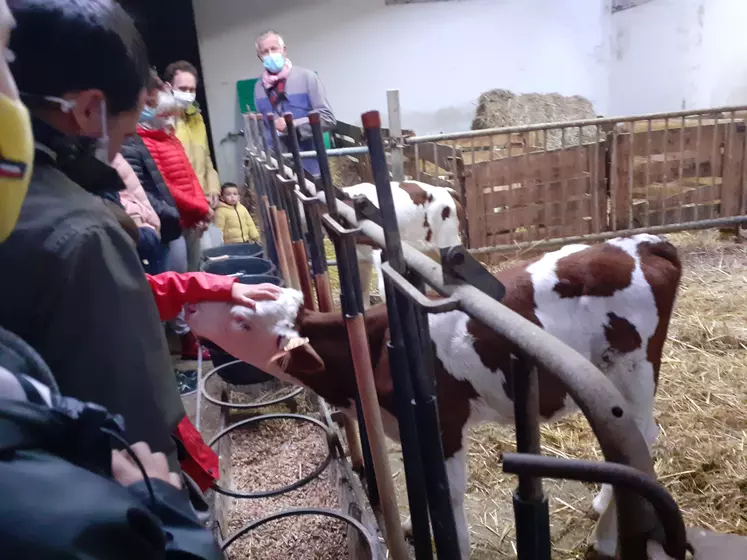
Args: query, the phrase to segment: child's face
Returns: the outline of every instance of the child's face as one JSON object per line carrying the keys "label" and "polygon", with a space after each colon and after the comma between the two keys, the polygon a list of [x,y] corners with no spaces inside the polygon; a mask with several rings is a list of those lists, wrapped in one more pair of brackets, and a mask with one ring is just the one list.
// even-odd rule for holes
{"label": "child's face", "polygon": [[223,190],[222,194],[222,198],[225,203],[235,207],[239,203],[240,199],[238,188],[234,187],[230,187]]}

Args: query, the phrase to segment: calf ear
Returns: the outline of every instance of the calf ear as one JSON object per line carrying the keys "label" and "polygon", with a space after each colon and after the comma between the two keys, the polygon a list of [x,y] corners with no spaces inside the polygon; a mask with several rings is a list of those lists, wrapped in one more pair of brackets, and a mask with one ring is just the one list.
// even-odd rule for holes
{"label": "calf ear", "polygon": [[270,363],[275,364],[288,374],[314,374],[324,371],[325,367],[324,362],[308,343],[289,350],[283,350],[279,352],[270,359]]}

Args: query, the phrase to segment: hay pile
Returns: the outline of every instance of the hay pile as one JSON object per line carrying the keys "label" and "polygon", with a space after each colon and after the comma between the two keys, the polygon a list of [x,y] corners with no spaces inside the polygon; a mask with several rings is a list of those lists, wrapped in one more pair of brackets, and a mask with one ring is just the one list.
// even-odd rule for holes
{"label": "hay pile", "polygon": [[[588,99],[580,96],[563,96],[557,93],[543,94],[531,93],[518,95],[503,89],[495,89],[484,93],[479,97],[476,112],[472,124],[472,130],[569,121],[595,118],[596,114],[592,104]],[[558,149],[562,147],[561,130],[551,130],[547,136],[547,149]],[[569,129],[565,134],[565,142],[566,146],[579,144],[578,129]],[[594,142],[596,139],[594,127],[587,127],[583,132],[583,142]]]}

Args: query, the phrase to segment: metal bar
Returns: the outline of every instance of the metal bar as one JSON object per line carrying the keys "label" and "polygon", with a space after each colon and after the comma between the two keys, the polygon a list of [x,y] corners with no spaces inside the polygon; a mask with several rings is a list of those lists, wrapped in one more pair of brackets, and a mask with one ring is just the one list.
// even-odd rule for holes
{"label": "metal bar", "polygon": [[747,223],[747,215],[719,218],[675,224],[671,224],[605,232],[598,234],[584,235],[549,239],[541,241],[520,243],[512,245],[501,245],[489,247],[483,247],[469,250],[471,254],[475,255],[495,253],[499,254],[527,249],[536,249],[568,244],[602,241],[619,237],[631,236],[643,233],[658,234],[670,233],[688,230],[709,229],[739,225]]}
{"label": "metal bar", "polygon": [[612,219],[610,224],[612,231],[616,231],[618,227],[617,189],[618,178],[617,173],[617,156],[619,139],[617,127],[613,127],[612,131],[609,133],[611,138],[610,163],[610,175],[609,179],[610,193],[610,202]]}
{"label": "metal bar", "polygon": [[420,170],[421,161],[419,157],[419,144],[414,144],[414,158],[415,176],[415,180],[419,181],[421,177],[421,168]]}
{"label": "metal bar", "polygon": [[[712,192],[715,192],[716,180],[716,172],[717,166],[716,166],[719,129],[719,120],[718,115],[715,115],[714,123],[712,147],[711,168],[711,180]],[[713,209],[714,207],[712,199],[709,205],[708,217],[713,218]]]}
{"label": "metal bar", "polygon": [[[308,114],[312,135],[313,144],[318,151],[317,158],[320,168],[320,180],[329,201],[327,205],[330,212],[334,216],[336,212],[337,201],[334,192],[328,160],[324,144],[321,116],[317,111],[313,111]],[[358,470],[364,467],[364,456],[362,445],[366,442],[368,465],[371,466],[370,457],[364,425],[362,423],[360,437],[356,433],[355,424],[349,417],[345,416],[344,425],[352,466]],[[327,269],[320,264],[319,268],[315,267],[315,280],[320,311],[332,311],[334,308]],[[318,219],[312,219],[312,235],[317,236],[318,244],[319,258],[323,260],[324,265],[328,264],[323,249],[324,248],[321,227],[321,218],[318,205],[316,209]],[[371,487],[376,488],[375,479],[372,472],[367,474]],[[358,395],[356,399],[358,414],[362,414]],[[373,471],[370,467],[367,471]],[[317,272],[323,270],[322,274]]]}
{"label": "metal bar", "polygon": [[584,460],[570,460],[519,453],[503,453],[503,471],[510,474],[519,474],[532,475],[537,477],[609,484],[627,491],[636,493],[647,499],[656,511],[664,529],[666,538],[665,551],[675,558],[684,559],[686,555],[687,539],[683,518],[675,501],[662,485],[652,476],[622,464],[597,462]]}
{"label": "metal bar", "polygon": [[[519,477],[517,491],[514,497],[514,508],[518,556],[522,558],[531,558],[539,560],[550,560],[551,555],[550,540],[549,508],[548,502],[543,493],[541,478],[521,473]],[[540,454],[539,400],[539,387],[537,369],[529,365],[524,359],[511,356],[510,368],[513,380],[516,435],[516,444],[517,452],[522,453]]]}
{"label": "metal bar", "polygon": [[660,197],[661,201],[660,216],[660,226],[666,223],[666,205],[668,189],[668,159],[669,125],[669,121],[668,117],[665,121],[665,126],[663,136],[663,155],[664,159],[662,183],[661,195]]}
{"label": "metal bar", "polygon": [[[334,148],[325,151],[329,157],[353,155],[362,155],[368,153],[368,148],[365,146],[352,146],[354,147]],[[308,150],[299,152],[302,159],[309,159],[316,158],[318,154],[316,150]],[[294,156],[290,151],[282,154],[283,158],[286,159],[292,160]]]}
{"label": "metal bar", "polygon": [[677,206],[679,210],[678,217],[678,222],[683,222],[683,206],[684,194],[683,173],[684,171],[685,137],[686,119],[683,115],[680,122],[680,134],[679,153],[680,157],[678,169],[678,190],[679,198]]}
{"label": "metal bar", "polygon": [[[385,275],[385,283],[392,355],[399,367],[390,371],[398,399],[398,420],[404,453],[408,455],[405,465],[414,535],[417,521],[416,547],[422,549],[421,556],[432,557],[428,528],[428,506],[433,526],[433,533],[439,558],[458,558],[460,554],[445,465],[438,414],[431,345],[427,321],[418,317],[412,301],[400,291],[395,289],[389,277]],[[388,258],[387,266],[401,275],[407,274],[381,134],[381,124],[378,112],[373,111],[362,115],[364,131],[370,151],[371,165],[376,187]]]}
{"label": "metal bar", "polygon": [[387,100],[389,124],[390,136],[392,140],[391,153],[391,161],[392,177],[394,181],[401,182],[405,180],[404,169],[404,155],[403,148],[399,143],[399,139],[402,135],[401,115],[399,94],[399,90],[389,90],[387,93]]}
{"label": "metal bar", "polygon": [[[514,233],[514,221],[515,201],[513,185],[513,168],[510,162],[512,155],[512,146],[511,137],[510,133],[507,137],[507,149],[506,156],[509,161],[507,166],[508,172],[508,180],[509,194],[508,198],[509,202],[509,208],[507,209],[508,219],[506,224],[509,230],[509,242],[513,244],[515,240]],[[492,199],[493,185],[489,185],[491,190],[488,200]],[[475,155],[473,150],[473,164]],[[474,140],[473,142],[473,149],[474,147]]]}
{"label": "metal bar", "polygon": [[[695,182],[694,184],[696,189],[700,188],[700,167],[701,161],[700,152],[702,136],[702,115],[699,114],[697,119],[696,142],[696,149]],[[701,217],[701,205],[697,204],[700,200],[696,198],[697,209],[696,216]]]}
{"label": "metal bar", "polygon": [[652,120],[648,118],[647,125],[647,159],[645,177],[645,197],[646,201],[645,206],[646,207],[645,214],[645,225],[647,228],[650,224],[650,191],[649,193],[651,178],[652,145]]}
{"label": "metal bar", "polygon": [[631,128],[628,167],[627,206],[628,218],[627,229],[633,228],[634,195],[633,197],[634,183],[635,153],[635,139],[636,135],[635,126],[635,122],[631,122]]}
{"label": "metal bar", "polygon": [[386,437],[384,432],[376,387],[374,379],[369,346],[364,320],[360,281],[353,272],[357,267],[354,238],[357,229],[346,230],[328,214],[324,218],[324,223],[336,246],[338,263],[340,263],[341,299],[355,375],[358,388],[365,426],[370,436],[372,465],[376,478],[386,530],[387,544],[394,560],[407,560],[408,554],[399,517],[396,495],[391,475],[391,470],[388,460]]}
{"label": "metal bar", "polygon": [[594,126],[594,133],[593,164],[589,165],[591,174],[590,179],[591,196],[592,204],[592,233],[598,233],[601,231],[599,211],[599,190],[600,186],[599,167],[599,149],[600,145],[599,138],[599,126]]}
{"label": "metal bar", "polygon": [[[313,287],[306,244],[303,238],[299,208],[299,199],[291,195],[297,191],[290,185],[287,191],[290,206],[289,210],[297,229],[293,241],[294,254],[300,282],[306,309],[315,310]],[[300,149],[292,113],[285,113],[283,117],[286,123],[287,141],[294,156],[294,169],[296,176],[296,183],[299,189],[298,195],[306,195],[310,194],[303,179],[304,175],[303,165],[299,155]],[[307,226],[311,232],[313,217],[313,212],[309,206],[305,204],[304,208]],[[316,241],[313,235],[309,235],[308,238],[314,246],[312,250],[316,256],[320,255],[320,248],[316,246]],[[278,157],[279,167],[283,168],[282,159]]]}
{"label": "metal bar", "polygon": [[[561,166],[561,193],[562,199],[560,203],[561,213],[561,231],[567,232],[567,220],[568,196],[568,180],[562,172],[562,164]],[[566,146],[566,130],[564,127],[561,131],[561,155]]]}
{"label": "metal bar", "polygon": [[747,111],[747,105],[743,106],[731,106],[698,110],[690,110],[662,113],[643,114],[631,116],[620,116],[551,123],[540,123],[536,124],[449,133],[411,136],[404,139],[405,144],[411,145],[420,143],[481,137],[496,134],[501,134],[527,132],[558,128],[569,128],[583,126],[610,124],[633,120],[673,118],[699,113],[710,115],[731,111]]}

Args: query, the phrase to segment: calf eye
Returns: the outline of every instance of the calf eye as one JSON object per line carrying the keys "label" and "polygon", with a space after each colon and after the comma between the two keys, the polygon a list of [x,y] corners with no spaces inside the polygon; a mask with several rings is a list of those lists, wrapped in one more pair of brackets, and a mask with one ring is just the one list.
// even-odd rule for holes
{"label": "calf eye", "polygon": [[240,324],[240,328],[244,331],[251,331],[252,329],[250,324],[245,322],[243,322]]}

